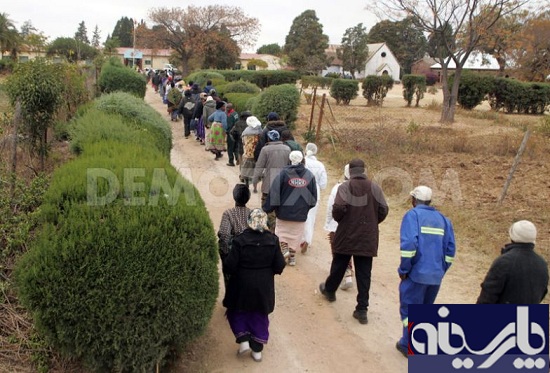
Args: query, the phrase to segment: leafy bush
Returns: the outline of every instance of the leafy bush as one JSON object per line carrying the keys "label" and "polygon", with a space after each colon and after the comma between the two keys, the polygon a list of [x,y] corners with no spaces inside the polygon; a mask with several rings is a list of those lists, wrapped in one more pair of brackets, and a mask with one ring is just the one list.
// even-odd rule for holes
{"label": "leafy bush", "polygon": [[432,86],[439,82],[439,77],[436,73],[430,72],[428,74],[427,72],[425,76],[426,78],[426,85],[428,86]]}
{"label": "leafy bush", "polygon": [[110,93],[120,91],[130,93],[137,97],[142,98],[145,96],[147,80],[145,76],[137,72],[133,69],[123,66],[117,58],[110,58],[103,66],[98,81],[98,85],[102,93]]}
{"label": "leafy bush", "polygon": [[[481,104],[485,97],[492,89],[494,77],[490,76],[473,73],[463,72],[460,80],[457,101],[462,108],[470,110]],[[449,80],[449,85],[453,84],[454,74]]]}
{"label": "leafy bush", "polygon": [[201,88],[205,86],[207,81],[210,80],[225,80],[225,76],[216,71],[206,70],[200,70],[202,71],[195,72],[190,74],[185,80],[186,82],[193,81],[193,82],[198,84]]}
{"label": "leafy bush", "polygon": [[[301,77],[301,83],[303,88],[315,87],[322,88],[327,88],[331,86],[334,77],[325,77],[309,75],[305,75]],[[336,77],[337,79],[338,77],[338,73]]]}
{"label": "leafy bush", "polygon": [[224,70],[218,72],[225,77],[226,81],[231,82],[235,82],[241,80],[249,82],[251,82],[255,71],[247,70]]}
{"label": "leafy bush", "polygon": [[242,93],[255,94],[259,94],[261,91],[258,86],[249,82],[244,81],[240,79],[239,81],[226,84],[223,89],[222,93],[226,94],[231,93]]}
{"label": "leafy bush", "polygon": [[358,96],[358,81],[354,80],[344,79],[333,79],[330,90],[330,95],[335,99],[337,104],[343,103],[345,105],[349,105],[350,101]]}
{"label": "leafy bush", "polygon": [[143,100],[137,98],[127,93],[118,92],[107,95],[103,95],[95,101],[95,107],[101,111],[108,113],[113,113],[121,115],[134,123],[145,131],[150,133],[155,139],[154,145],[165,155],[169,156],[172,146],[172,133],[169,125],[156,110],[144,104]]}
{"label": "leafy bush", "polygon": [[410,107],[413,99],[416,95],[416,100],[415,107],[419,107],[419,102],[423,97],[427,89],[426,86],[426,77],[423,75],[404,75],[402,79],[403,89],[403,95],[408,107]]}
{"label": "leafy bush", "polygon": [[391,76],[387,75],[378,76],[374,75],[370,75],[364,78],[362,83],[363,97],[367,99],[367,105],[370,106],[374,105],[378,106],[382,106],[384,99],[388,92],[393,86],[393,80]]}
{"label": "leafy bush", "polygon": [[235,110],[239,113],[246,111],[251,111],[253,107],[253,101],[251,101],[251,98],[256,97],[256,94],[242,93],[227,93],[226,96],[227,100],[232,103]]}
{"label": "leafy bush", "polygon": [[262,89],[276,85],[291,84],[295,84],[299,77],[298,73],[293,71],[275,70],[266,70],[262,71],[256,71],[252,74],[252,78],[251,82],[257,85]]}
{"label": "leafy bush", "polygon": [[326,78],[336,78],[336,79],[341,77],[341,74],[336,72],[330,72],[325,75]]}
{"label": "leafy bush", "polygon": [[[214,229],[199,193],[190,183],[182,179],[166,157],[154,149],[112,142],[90,145],[90,152],[58,169],[45,196],[41,217],[46,225],[16,267],[16,277],[20,299],[33,315],[36,327],[52,345],[67,355],[81,359],[92,371],[149,372],[204,331],[212,314],[218,291],[217,255]],[[115,198],[109,203],[102,204],[102,196]],[[89,181],[98,172],[106,178]],[[117,191],[109,182],[121,182]],[[182,188],[170,187],[178,183]],[[99,198],[94,198],[96,187]]]}
{"label": "leafy bush", "polygon": [[276,85],[268,88],[258,96],[257,100],[254,105],[252,112],[259,118],[265,118],[271,112],[277,112],[282,120],[286,122],[287,126],[292,129],[294,121],[296,120],[299,107],[300,95],[298,90],[294,84],[284,84],[282,85]]}

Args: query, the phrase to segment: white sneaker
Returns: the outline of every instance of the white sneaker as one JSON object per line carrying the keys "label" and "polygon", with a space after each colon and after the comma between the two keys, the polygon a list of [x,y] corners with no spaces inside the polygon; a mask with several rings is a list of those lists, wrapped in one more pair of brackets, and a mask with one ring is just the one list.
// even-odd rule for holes
{"label": "white sneaker", "polygon": [[340,289],[345,290],[349,289],[353,287],[353,282],[349,281],[350,282],[345,282],[341,284]]}
{"label": "white sneaker", "polygon": [[251,355],[254,361],[257,362],[261,362],[262,360],[262,352],[256,352],[252,351]]}
{"label": "white sneaker", "polygon": [[289,266],[295,266],[296,264],[296,258],[294,257],[290,257],[289,260]]}

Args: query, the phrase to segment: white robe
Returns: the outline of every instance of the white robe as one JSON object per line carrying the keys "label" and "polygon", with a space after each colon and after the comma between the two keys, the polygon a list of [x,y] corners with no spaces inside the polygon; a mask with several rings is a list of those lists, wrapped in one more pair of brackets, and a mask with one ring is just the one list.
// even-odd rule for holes
{"label": "white robe", "polygon": [[319,204],[320,198],[320,190],[326,189],[327,183],[327,173],[325,168],[322,162],[318,161],[315,156],[311,155],[305,157],[305,167],[312,172],[315,178],[317,186],[317,201],[315,206],[309,210],[307,219],[305,223],[303,241],[308,243],[310,246],[312,242],[317,212]]}

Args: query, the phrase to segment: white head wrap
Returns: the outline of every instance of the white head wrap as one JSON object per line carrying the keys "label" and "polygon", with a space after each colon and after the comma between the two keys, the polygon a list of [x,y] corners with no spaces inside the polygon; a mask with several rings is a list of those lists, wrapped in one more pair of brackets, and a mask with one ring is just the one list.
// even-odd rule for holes
{"label": "white head wrap", "polygon": [[292,165],[296,165],[302,162],[303,158],[303,155],[301,151],[295,150],[296,151],[292,151],[289,155],[289,160],[290,160]]}
{"label": "white head wrap", "polygon": [[314,155],[317,154],[318,148],[315,143],[308,143],[306,146],[306,156]]}
{"label": "white head wrap", "polygon": [[516,243],[535,243],[536,239],[537,231],[535,225],[531,222],[526,220],[522,220],[516,222],[512,224],[509,230],[510,240]]}
{"label": "white head wrap", "polygon": [[255,116],[251,116],[246,119],[246,124],[250,127],[255,128],[261,126],[261,122]]}

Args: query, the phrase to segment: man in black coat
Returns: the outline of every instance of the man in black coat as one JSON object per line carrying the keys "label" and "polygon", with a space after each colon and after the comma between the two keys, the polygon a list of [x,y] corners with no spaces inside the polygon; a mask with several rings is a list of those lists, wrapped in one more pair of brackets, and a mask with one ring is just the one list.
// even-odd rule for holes
{"label": "man in black coat", "polygon": [[534,250],[537,231],[535,226],[532,222],[524,220],[513,223],[509,230],[511,243],[504,246],[502,250],[502,255],[495,259],[481,285],[482,289],[477,301],[478,304],[539,304],[547,294],[549,278],[548,265],[544,259],[538,254]]}

